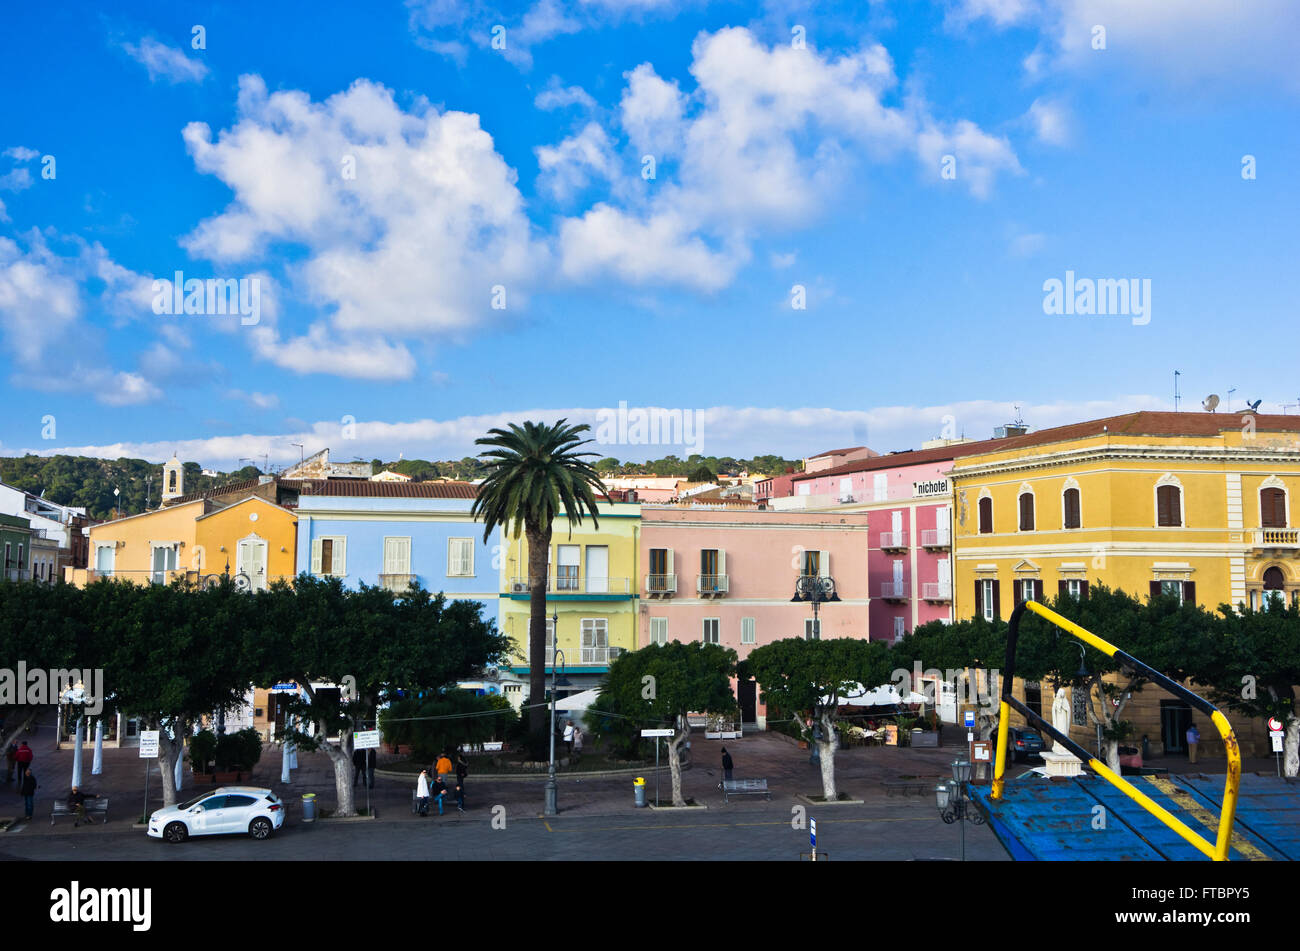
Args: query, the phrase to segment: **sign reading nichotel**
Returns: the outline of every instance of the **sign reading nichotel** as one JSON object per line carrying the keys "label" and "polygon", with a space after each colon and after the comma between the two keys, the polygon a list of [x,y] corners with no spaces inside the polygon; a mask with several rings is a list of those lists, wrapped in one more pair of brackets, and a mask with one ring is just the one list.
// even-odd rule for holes
{"label": "sign reading nichotel", "polygon": [[950,484],[947,478],[913,483],[913,498],[921,498],[935,496],[946,496],[950,494]]}

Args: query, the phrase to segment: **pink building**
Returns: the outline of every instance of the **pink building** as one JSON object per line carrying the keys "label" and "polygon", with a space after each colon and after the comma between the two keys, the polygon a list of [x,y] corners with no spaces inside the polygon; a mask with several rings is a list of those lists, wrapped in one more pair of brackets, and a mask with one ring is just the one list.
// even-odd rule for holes
{"label": "pink building", "polygon": [[[641,579],[638,646],[672,641],[717,643],[734,649],[742,660],[757,646],[788,637],[869,637],[868,545],[869,514],[783,512],[642,505],[639,556],[646,573]],[[792,601],[801,574],[833,577],[839,601],[821,605],[818,626],[814,628],[811,604]],[[766,717],[753,681],[736,685],[743,721],[764,726]]]}

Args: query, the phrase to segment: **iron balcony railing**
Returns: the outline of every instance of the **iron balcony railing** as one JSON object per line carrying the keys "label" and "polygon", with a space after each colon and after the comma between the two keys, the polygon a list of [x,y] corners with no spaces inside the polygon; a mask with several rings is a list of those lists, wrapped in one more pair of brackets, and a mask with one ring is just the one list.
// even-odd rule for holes
{"label": "iron balcony railing", "polygon": [[881,586],[881,597],[888,599],[901,599],[907,597],[907,582],[894,582],[883,582]]}
{"label": "iron balcony railing", "polygon": [[380,585],[383,589],[394,593],[405,594],[411,583],[417,579],[416,574],[406,573],[382,573],[378,576]]}
{"label": "iron balcony railing", "polygon": [[729,579],[727,574],[702,574],[697,576],[697,592],[702,595],[717,595],[729,593]]}
{"label": "iron balcony railing", "polygon": [[923,599],[934,601],[950,601],[952,598],[950,585],[939,583],[922,583],[922,590]]}
{"label": "iron balcony railing", "polygon": [[882,532],[880,536],[880,549],[894,549],[907,548],[907,533],[904,531],[896,532]]}
{"label": "iron balcony railing", "polygon": [[675,573],[646,575],[646,592],[653,594],[675,594],[677,589],[677,577]]}
{"label": "iron balcony railing", "polygon": [[[563,595],[602,594],[631,594],[631,579],[624,577],[575,575],[548,576],[546,584],[546,592]],[[511,594],[529,594],[529,578],[525,576],[511,577],[509,590]]]}
{"label": "iron balcony railing", "polygon": [[950,547],[951,543],[951,538],[949,530],[945,529],[922,530],[922,546],[928,548],[933,548]]}

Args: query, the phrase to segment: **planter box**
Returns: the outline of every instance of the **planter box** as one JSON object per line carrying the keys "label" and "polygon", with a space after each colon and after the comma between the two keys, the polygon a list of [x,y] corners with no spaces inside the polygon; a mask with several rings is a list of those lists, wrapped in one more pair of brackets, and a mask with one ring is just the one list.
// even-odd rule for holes
{"label": "planter box", "polygon": [[912,733],[910,739],[912,748],[938,748],[939,744],[939,737],[937,732],[922,732],[918,733]]}
{"label": "planter box", "polygon": [[201,773],[192,771],[191,775],[194,783],[197,785],[211,785],[216,783],[215,774],[211,773]]}
{"label": "planter box", "polygon": [[215,784],[238,784],[241,780],[241,775],[239,771],[218,771],[213,774]]}

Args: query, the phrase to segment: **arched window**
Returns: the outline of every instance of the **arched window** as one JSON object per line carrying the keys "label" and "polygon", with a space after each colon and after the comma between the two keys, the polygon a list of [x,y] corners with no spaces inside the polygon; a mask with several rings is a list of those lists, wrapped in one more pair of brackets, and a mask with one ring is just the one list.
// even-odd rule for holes
{"label": "arched window", "polygon": [[1063,524],[1065,529],[1076,529],[1081,527],[1080,489],[1076,488],[1067,488],[1063,494]]}
{"label": "arched window", "polygon": [[992,499],[988,497],[980,498],[978,505],[979,517],[979,534],[987,534],[993,532],[993,514]]}
{"label": "arched window", "polygon": [[1176,527],[1182,525],[1182,513],[1181,490],[1177,485],[1166,484],[1157,487],[1157,526],[1171,526]]}
{"label": "arched window", "polygon": [[1024,492],[1019,497],[1019,531],[1033,531],[1035,526],[1034,519],[1034,495],[1030,492]]}
{"label": "arched window", "polygon": [[1285,606],[1284,581],[1284,574],[1278,566],[1271,566],[1265,570],[1262,577],[1264,590],[1262,600],[1262,607],[1266,610],[1275,605],[1280,608]]}
{"label": "arched window", "polygon": [[1286,503],[1286,492],[1280,488],[1271,487],[1262,489],[1260,493],[1261,521],[1261,527],[1268,528],[1287,528]]}

